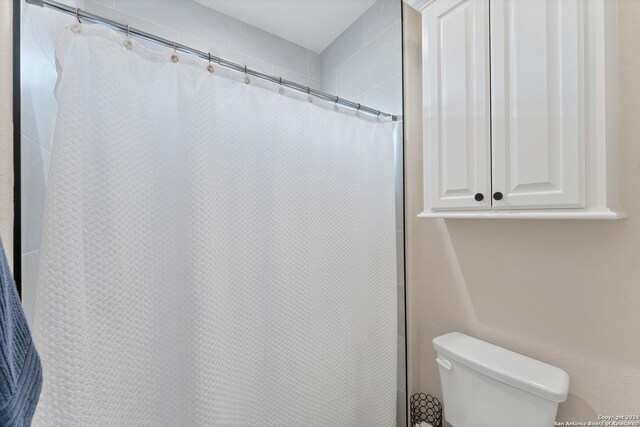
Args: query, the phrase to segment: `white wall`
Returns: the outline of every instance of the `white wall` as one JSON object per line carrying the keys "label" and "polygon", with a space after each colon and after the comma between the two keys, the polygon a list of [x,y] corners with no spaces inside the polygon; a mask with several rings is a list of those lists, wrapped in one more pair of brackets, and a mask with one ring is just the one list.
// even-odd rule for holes
{"label": "white wall", "polygon": [[446,332],[460,331],[560,367],[570,374],[569,398],[559,407],[558,421],[597,421],[597,415],[636,414],[640,408],[640,196],[638,188],[640,181],[640,54],[640,3],[636,0],[619,0],[620,79],[620,161],[621,203],[629,218],[617,221],[580,220],[448,220],[416,218],[422,205],[421,15],[405,5],[405,84],[407,272],[409,359],[409,392],[423,391],[442,397],[432,339]]}
{"label": "white wall", "polygon": [[267,73],[277,75],[310,87],[319,88],[321,83],[320,55],[303,47],[190,0],[84,0],[84,8],[88,11],[132,26],[191,47],[238,62]]}
{"label": "white wall", "polygon": [[328,46],[321,54],[322,78],[322,90],[389,113],[402,115],[402,62],[401,5],[399,0],[379,0]]}
{"label": "white wall", "polygon": [[12,65],[12,1],[1,1],[0,6],[0,234],[10,267],[13,268],[13,187],[14,183],[13,172],[13,158],[12,89],[13,84]]}

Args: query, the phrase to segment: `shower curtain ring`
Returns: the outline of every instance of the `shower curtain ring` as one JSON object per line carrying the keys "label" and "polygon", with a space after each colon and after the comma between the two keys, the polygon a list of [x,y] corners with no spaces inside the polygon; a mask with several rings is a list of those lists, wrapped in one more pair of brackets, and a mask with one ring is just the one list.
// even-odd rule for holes
{"label": "shower curtain ring", "polygon": [[171,56],[170,58],[173,63],[175,63],[179,62],[179,58],[176,53],[176,41],[173,41],[173,48],[174,52]]}
{"label": "shower curtain ring", "polygon": [[280,86],[278,91],[280,95],[283,95],[284,94],[284,90],[282,86],[282,78],[280,75],[279,80],[279,86]]}
{"label": "shower curtain ring", "polygon": [[130,27],[131,26],[127,25],[127,33],[126,38],[124,42],[124,47],[127,49],[131,50],[132,48],[132,44],[130,38]]}
{"label": "shower curtain ring", "polygon": [[213,73],[215,70],[212,64],[211,63],[211,54],[212,53],[208,52],[208,61],[209,63],[207,67],[207,71],[210,73]]}
{"label": "shower curtain ring", "polygon": [[75,13],[78,23],[80,24],[82,23],[79,15],[80,9],[81,8],[77,8],[75,9]]}
{"label": "shower curtain ring", "polygon": [[357,111],[360,111],[361,107],[361,104],[358,103],[357,106]]}
{"label": "shower curtain ring", "polygon": [[250,82],[250,80],[247,74],[247,65],[244,65],[244,72],[245,76],[243,81],[244,81],[245,84],[249,84]]}
{"label": "shower curtain ring", "polygon": [[311,89],[308,85],[307,87],[308,101],[309,103],[313,103],[313,99],[310,92],[311,90]]}

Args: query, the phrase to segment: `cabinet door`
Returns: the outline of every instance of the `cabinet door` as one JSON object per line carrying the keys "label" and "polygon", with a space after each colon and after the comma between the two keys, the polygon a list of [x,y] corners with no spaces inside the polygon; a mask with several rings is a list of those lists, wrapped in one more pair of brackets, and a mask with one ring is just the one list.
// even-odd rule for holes
{"label": "cabinet door", "polygon": [[437,0],[423,11],[424,159],[424,170],[425,210],[456,209],[469,209],[478,210],[491,208],[490,183],[489,68],[489,0]]}
{"label": "cabinet door", "polygon": [[490,12],[491,30],[492,151],[493,191],[503,193],[502,201],[493,200],[494,209],[578,208],[584,206],[585,95],[584,82],[584,0],[491,0]]}

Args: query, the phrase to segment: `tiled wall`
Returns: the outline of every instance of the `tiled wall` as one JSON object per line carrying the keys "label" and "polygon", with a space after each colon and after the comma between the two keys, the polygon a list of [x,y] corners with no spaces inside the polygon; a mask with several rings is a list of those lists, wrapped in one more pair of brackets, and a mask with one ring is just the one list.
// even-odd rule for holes
{"label": "tiled wall", "polygon": [[[328,47],[319,54],[191,1],[181,0],[65,0],[66,3],[186,45],[245,64],[253,68],[289,79],[392,114],[402,115],[401,0],[379,0]],[[22,241],[24,306],[27,316],[31,320],[36,289],[35,285],[50,148],[57,106],[53,93],[56,76],[53,44],[57,34],[76,18],[42,8],[26,5],[23,0],[22,23],[22,125],[23,234]],[[397,239],[398,267],[398,424],[404,426],[406,393],[404,355],[404,280],[402,146],[401,139],[396,146]]]}
{"label": "tiled wall", "polygon": [[322,70],[322,90],[394,114],[402,115],[402,61],[401,2],[397,0],[379,0],[339,36],[321,53],[320,58]]}
{"label": "tiled wall", "polygon": [[10,266],[12,266],[13,260],[12,248],[13,244],[13,187],[14,183],[12,162],[13,156],[12,96],[12,1],[0,2],[0,234]]}
{"label": "tiled wall", "polygon": [[[379,0],[339,36],[321,53],[320,58],[322,69],[322,90],[392,114],[402,115],[402,35],[401,0]],[[405,291],[404,264],[402,142],[400,138],[396,145],[396,221],[398,272],[398,357],[397,424],[404,427],[406,420],[405,333],[404,324],[404,297]]]}
{"label": "tiled wall", "polygon": [[307,86],[319,88],[321,83],[320,55],[296,44],[216,11],[194,1],[182,0],[84,0],[84,8],[88,11],[124,23],[170,40],[244,64],[264,72],[280,76]]}

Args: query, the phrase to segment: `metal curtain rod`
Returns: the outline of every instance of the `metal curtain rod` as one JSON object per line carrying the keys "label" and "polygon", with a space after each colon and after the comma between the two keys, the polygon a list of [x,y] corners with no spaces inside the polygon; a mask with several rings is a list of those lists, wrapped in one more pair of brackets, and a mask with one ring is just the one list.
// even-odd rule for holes
{"label": "metal curtain rod", "polygon": [[84,20],[105,25],[114,29],[125,33],[129,36],[133,36],[143,39],[171,48],[175,50],[196,56],[208,61],[217,63],[222,66],[278,84],[340,105],[378,117],[391,117],[394,122],[402,118],[401,117],[380,111],[315,89],[256,70],[239,63],[220,57],[180,44],[112,20],[52,0],[26,0],[27,3],[56,10],[76,17],[79,21]]}

